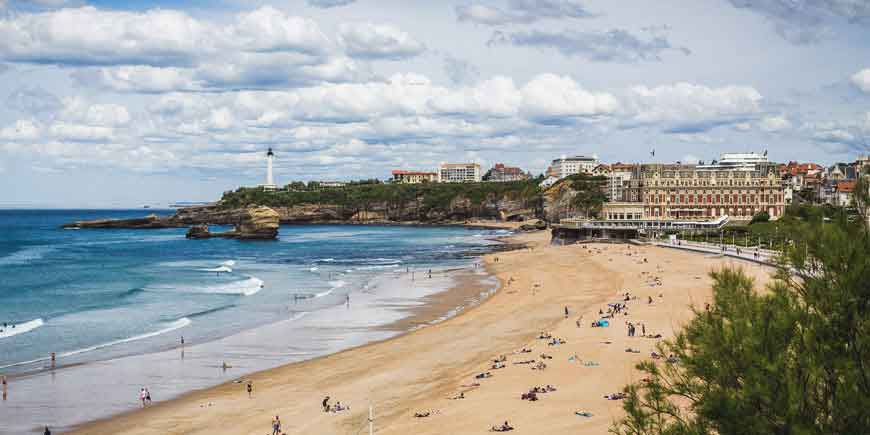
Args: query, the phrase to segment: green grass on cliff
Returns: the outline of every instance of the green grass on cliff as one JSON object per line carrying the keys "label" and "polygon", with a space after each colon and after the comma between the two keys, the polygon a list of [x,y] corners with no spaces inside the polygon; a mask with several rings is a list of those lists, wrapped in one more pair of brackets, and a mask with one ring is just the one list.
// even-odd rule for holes
{"label": "green grass on cliff", "polygon": [[399,184],[366,184],[350,185],[340,188],[318,188],[306,190],[296,190],[284,189],[268,193],[259,188],[240,188],[235,191],[225,192],[219,205],[223,208],[233,208],[254,205],[264,205],[272,207],[288,207],[311,204],[336,206],[352,210],[368,210],[386,207],[391,209],[404,208],[412,204],[417,205],[422,213],[437,209],[447,210],[454,200],[468,199],[471,203],[472,209],[483,206],[487,201],[502,200],[521,201],[528,207],[535,207],[540,201],[540,190],[537,180],[507,182]]}

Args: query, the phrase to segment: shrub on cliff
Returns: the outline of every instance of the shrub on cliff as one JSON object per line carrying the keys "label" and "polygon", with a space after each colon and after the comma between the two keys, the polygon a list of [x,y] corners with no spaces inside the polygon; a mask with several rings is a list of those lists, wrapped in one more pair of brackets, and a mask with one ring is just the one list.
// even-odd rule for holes
{"label": "shrub on cliff", "polygon": [[773,281],[764,292],[758,292],[752,280],[739,270],[726,269],[712,273],[714,300],[709,309],[697,312],[695,318],[673,340],[662,343],[658,353],[675,356],[677,363],[647,361],[637,365],[648,381],[626,386],[625,415],[610,431],[617,434],[864,434],[870,426],[870,284],[870,239],[862,223],[842,217],[824,225],[818,220],[795,223],[789,230],[796,243],[788,247]]}

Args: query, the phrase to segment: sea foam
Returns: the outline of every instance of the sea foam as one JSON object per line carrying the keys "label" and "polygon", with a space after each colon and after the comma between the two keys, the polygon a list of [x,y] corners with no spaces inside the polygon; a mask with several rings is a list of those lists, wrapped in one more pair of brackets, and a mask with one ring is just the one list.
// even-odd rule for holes
{"label": "sea foam", "polygon": [[43,326],[44,322],[41,318],[38,318],[33,320],[14,325],[9,325],[5,327],[0,326],[0,338],[6,338],[28,332]]}

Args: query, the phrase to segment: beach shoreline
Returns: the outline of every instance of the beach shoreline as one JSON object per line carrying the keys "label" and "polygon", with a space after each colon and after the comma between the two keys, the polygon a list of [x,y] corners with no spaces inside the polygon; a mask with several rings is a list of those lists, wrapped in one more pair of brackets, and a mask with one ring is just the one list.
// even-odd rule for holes
{"label": "beach shoreline", "polygon": [[[341,351],[243,376],[255,384],[255,398],[249,399],[242,393],[240,384],[232,382],[191,392],[142,410],[135,410],[78,426],[72,433],[93,434],[143,434],[160,433],[257,434],[268,430],[270,418],[277,414],[287,421],[285,433],[354,433],[367,422],[367,404],[375,405],[378,433],[477,433],[507,419],[519,429],[539,421],[540,428],[522,433],[553,433],[580,425],[586,433],[602,433],[621,412],[619,401],[601,401],[600,391],[616,392],[633,379],[633,366],[643,354],[623,354],[623,327],[614,323],[612,328],[588,328],[586,324],[602,305],[618,297],[620,289],[638,287],[643,268],[679,269],[660,273],[670,288],[653,307],[637,307],[646,324],[666,338],[692,317],[689,305],[697,306],[710,296],[708,270],[735,262],[662,248],[615,245],[587,245],[550,246],[548,231],[513,235],[508,242],[527,243],[527,249],[484,255],[485,271],[500,280],[499,292],[442,322]],[[519,399],[519,392],[547,379],[567,397],[537,411]],[[526,346],[535,348],[534,357],[543,352],[560,353],[558,360],[546,360],[552,368],[535,372],[518,365],[513,351]],[[599,360],[605,367],[580,374],[589,384],[565,386],[563,379],[577,377],[577,368],[567,361],[567,349],[578,345],[573,355],[581,354],[585,361]],[[491,359],[501,354],[511,354],[508,367],[495,372],[494,379],[476,382],[483,386],[462,387],[475,384],[474,374],[486,370]],[[350,405],[353,409],[339,414],[321,412],[318,402],[326,395]],[[563,347],[542,347],[534,337],[543,330],[568,339]],[[580,419],[571,410],[578,398],[594,398],[586,407],[596,418]],[[417,410],[431,410],[431,417],[420,419],[412,417]],[[646,355],[658,339],[641,341]],[[704,269],[687,280],[685,268]],[[466,392],[469,398],[458,402],[448,398]],[[768,273],[760,268],[753,270],[761,281]],[[654,262],[640,262],[639,254],[649,256]],[[562,316],[562,306],[569,307],[570,316]],[[626,249],[636,256],[622,255]],[[601,347],[602,341],[616,344]],[[647,291],[639,296],[655,296]]]}

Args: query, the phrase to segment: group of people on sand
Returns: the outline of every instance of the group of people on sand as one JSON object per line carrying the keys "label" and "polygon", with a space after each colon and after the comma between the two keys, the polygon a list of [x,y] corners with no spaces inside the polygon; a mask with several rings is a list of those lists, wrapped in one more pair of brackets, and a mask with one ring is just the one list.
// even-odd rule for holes
{"label": "group of people on sand", "polygon": [[330,400],[331,400],[330,396],[325,396],[321,404],[323,412],[333,412],[333,413],[345,411],[350,409],[348,405],[343,404],[338,400],[334,405],[330,404]]}
{"label": "group of people on sand", "polygon": [[[629,337],[633,337],[636,336],[636,326],[634,323],[630,322],[626,322]],[[646,336],[645,327],[646,326],[642,323],[638,322],[637,325],[640,325],[641,329],[641,336]]]}

